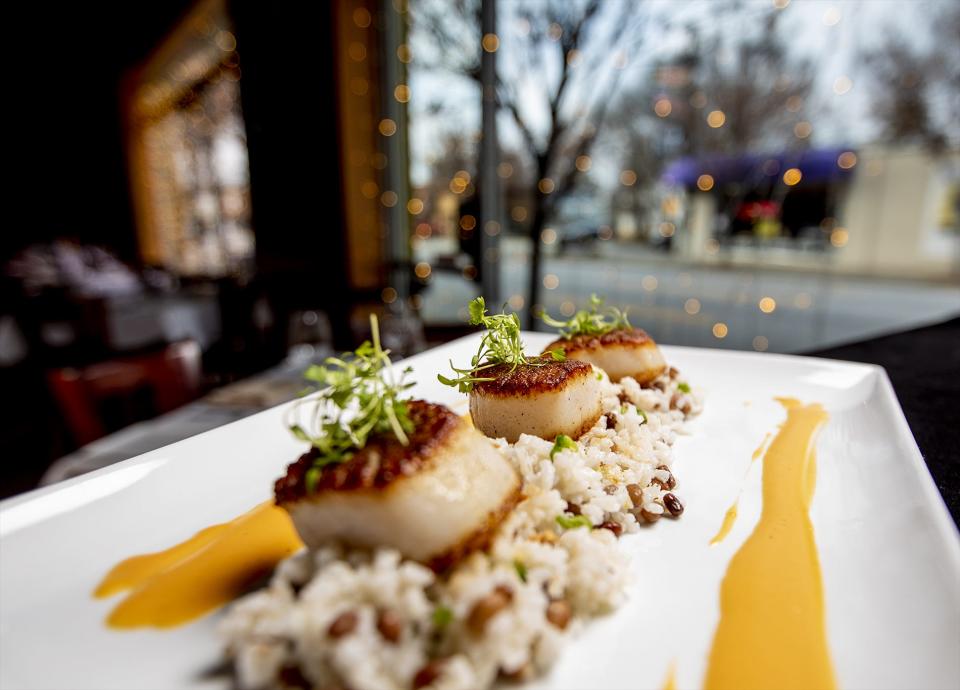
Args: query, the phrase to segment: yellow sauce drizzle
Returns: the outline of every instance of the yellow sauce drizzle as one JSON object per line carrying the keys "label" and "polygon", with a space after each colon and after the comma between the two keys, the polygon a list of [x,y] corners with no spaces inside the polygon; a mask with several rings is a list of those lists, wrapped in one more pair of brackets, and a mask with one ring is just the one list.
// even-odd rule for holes
{"label": "yellow sauce drizzle", "polygon": [[[721,526],[709,543],[711,546],[721,542],[729,533],[734,525],[738,514],[739,492],[738,496],[725,514]],[[768,431],[761,443],[753,452],[751,458],[751,464],[761,457],[772,434]]]}
{"label": "yellow sauce drizzle", "polygon": [[787,409],[787,418],[768,448],[763,461],[763,507],[760,519],[752,534],[731,561],[721,587],[720,600],[721,614],[709,659],[705,683],[706,690],[796,689],[805,690],[836,688],[836,684],[826,638],[824,599],[818,556],[809,511],[815,483],[814,437],[829,416],[819,404],[804,405],[793,399],[777,399]]}
{"label": "yellow sauce drizzle", "polygon": [[132,590],[110,613],[106,623],[113,628],[159,627],[164,628],[184,624],[232,600],[271,570],[279,561],[300,549],[302,544],[286,512],[269,501],[229,522],[204,529],[188,540],[161,552],[131,557],[116,565],[96,588],[94,596],[102,599],[122,591]]}
{"label": "yellow sauce drizzle", "polygon": [[667,675],[661,690],[677,690],[676,673],[676,666],[675,662],[671,662],[669,668],[668,666]]}
{"label": "yellow sauce drizzle", "polygon": [[738,505],[739,499],[737,499],[726,512],[721,526],[719,530],[709,542],[711,546],[721,542],[730,532],[736,520],[738,513]]}
{"label": "yellow sauce drizzle", "polygon": [[764,451],[772,435],[771,432],[767,432],[763,439],[761,443],[753,452],[751,458],[751,462],[755,461],[760,458]]}

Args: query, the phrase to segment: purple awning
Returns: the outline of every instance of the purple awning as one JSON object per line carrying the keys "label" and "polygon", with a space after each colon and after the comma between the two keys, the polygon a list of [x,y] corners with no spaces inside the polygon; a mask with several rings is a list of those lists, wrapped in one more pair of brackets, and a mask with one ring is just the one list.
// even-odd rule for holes
{"label": "purple awning", "polygon": [[745,184],[762,184],[780,176],[789,168],[798,168],[803,175],[800,184],[844,179],[852,175],[853,170],[840,167],[838,159],[842,153],[854,150],[849,148],[831,148],[769,154],[746,154],[738,156],[714,155],[682,158],[668,164],[661,177],[662,183],[694,187],[702,174],[710,174],[718,185],[733,182]]}

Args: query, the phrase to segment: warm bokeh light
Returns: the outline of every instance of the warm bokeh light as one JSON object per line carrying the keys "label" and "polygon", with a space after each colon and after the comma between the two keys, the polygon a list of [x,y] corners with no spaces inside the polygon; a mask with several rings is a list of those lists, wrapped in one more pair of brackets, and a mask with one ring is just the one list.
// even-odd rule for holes
{"label": "warm bokeh light", "polygon": [[511,309],[518,311],[524,307],[525,303],[525,298],[520,294],[512,294],[508,300],[508,304]]}
{"label": "warm bokeh light", "polygon": [[720,110],[714,110],[709,113],[707,117],[707,123],[712,128],[719,128],[723,126],[726,120],[725,114]]}
{"label": "warm bokeh light", "polygon": [[796,113],[802,108],[803,103],[802,99],[798,96],[794,95],[789,97],[785,102],[785,106],[788,111]]}
{"label": "warm bokeh light", "polygon": [[510,178],[513,174],[514,170],[513,165],[507,162],[503,162],[498,165],[497,169],[497,173],[500,178],[505,179]]}
{"label": "warm bokeh light", "polygon": [[363,43],[357,42],[351,42],[348,47],[348,54],[351,60],[358,62],[365,60],[367,53],[366,48]]}
{"label": "warm bokeh light", "polygon": [[576,158],[575,165],[577,169],[581,172],[586,172],[591,168],[592,162],[590,157],[586,155],[581,155]]}
{"label": "warm bokeh light", "polygon": [[383,302],[387,304],[391,304],[397,300],[398,294],[395,288],[391,287],[387,287],[382,290],[381,294],[381,298]]}
{"label": "warm bokeh light", "polygon": [[384,118],[379,122],[378,129],[381,134],[388,137],[396,133],[397,129],[397,126],[395,121],[389,118]]}
{"label": "warm bokeh light", "polygon": [[784,183],[788,186],[793,186],[799,183],[802,178],[802,172],[797,168],[790,168],[785,171],[782,178]]}
{"label": "warm bokeh light", "polygon": [[768,350],[769,342],[765,336],[759,335],[753,339],[752,343],[753,347],[756,351],[761,352]]}
{"label": "warm bokeh light", "polygon": [[488,236],[493,237],[498,235],[501,231],[501,226],[499,222],[494,220],[487,220],[484,225],[484,231]]}
{"label": "warm bokeh light", "polygon": [[714,179],[711,175],[707,174],[703,174],[698,177],[697,182],[697,187],[702,191],[707,191],[711,190],[714,186]]}
{"label": "warm bokeh light", "polygon": [[843,95],[849,92],[853,85],[852,81],[847,75],[842,75],[834,81],[833,88],[834,93],[838,95]]}
{"label": "warm bokeh light", "polygon": [[407,209],[410,214],[417,215],[421,213],[424,209],[424,205],[423,201],[417,198],[411,198],[407,203]]}
{"label": "warm bokeh light", "polygon": [[401,44],[396,51],[397,57],[400,61],[404,63],[408,63],[412,61],[412,52],[408,44]]}
{"label": "warm bokeh light", "polygon": [[654,105],[654,110],[655,114],[662,118],[669,116],[672,111],[672,104],[670,100],[666,98],[659,98]]}
{"label": "warm bokeh light", "polygon": [[398,201],[398,196],[395,192],[391,190],[387,190],[382,193],[380,199],[382,204],[387,207],[392,207],[396,205]]}
{"label": "warm bokeh light", "polygon": [[403,103],[407,103],[410,99],[410,88],[404,84],[400,84],[395,87],[394,92],[394,96],[397,101]]}
{"label": "warm bokeh light", "polygon": [[758,306],[761,311],[766,314],[772,313],[776,308],[776,301],[771,297],[767,296],[760,299],[758,303]]}
{"label": "warm bokeh light", "polygon": [[699,300],[695,298],[690,298],[685,301],[684,306],[684,310],[687,314],[691,315],[695,315],[699,313],[701,309],[701,304]]}
{"label": "warm bokeh light", "polygon": [[806,121],[800,121],[795,124],[794,129],[794,133],[796,137],[801,139],[809,137],[812,132],[812,126],[810,122]]}
{"label": "warm bokeh light", "polygon": [[498,36],[493,33],[488,33],[483,36],[481,43],[484,50],[490,53],[496,52],[499,47],[500,42]]}
{"label": "warm bokeh light", "polygon": [[576,49],[572,49],[567,53],[566,58],[567,63],[572,67],[578,66],[582,61],[582,52]]}
{"label": "warm bokeh light", "polygon": [[233,33],[227,30],[222,30],[217,33],[215,42],[220,49],[224,52],[233,52],[237,46],[237,42]]}
{"label": "warm bokeh light", "polygon": [[554,274],[546,274],[543,279],[543,285],[546,289],[551,290],[555,289],[559,286],[560,282],[559,277]]}
{"label": "warm bokeh light", "polygon": [[465,190],[468,185],[458,178],[452,179],[449,185],[449,189],[455,194],[462,194]]}
{"label": "warm bokeh light", "polygon": [[658,230],[660,235],[665,238],[673,237],[676,229],[674,224],[669,222],[660,223]]}
{"label": "warm bokeh light", "polygon": [[416,276],[421,279],[425,279],[431,275],[432,269],[429,263],[425,262],[420,262],[415,265],[414,271]]}
{"label": "warm bokeh light", "polygon": [[366,28],[370,26],[372,21],[372,17],[370,12],[365,8],[361,7],[355,9],[352,14],[352,17],[355,25],[361,28]]}
{"label": "warm bokeh light", "polygon": [[377,197],[379,193],[379,188],[376,182],[369,180],[361,184],[361,194],[368,199],[373,199]]}
{"label": "warm bokeh light", "polygon": [[722,322],[718,322],[713,325],[712,330],[714,337],[721,339],[727,336],[728,332],[728,326]]}
{"label": "warm bokeh light", "polygon": [[528,214],[526,208],[522,206],[516,206],[511,209],[510,216],[511,214],[511,219],[518,223],[526,220]]}
{"label": "warm bokeh light", "polygon": [[641,284],[644,290],[651,292],[655,291],[658,286],[658,281],[656,277],[651,275],[645,275],[641,281]]}
{"label": "warm bokeh light", "polygon": [[470,214],[464,214],[460,219],[459,224],[461,228],[468,231],[472,231],[476,226],[476,217]]}
{"label": "warm bokeh light", "polygon": [[637,181],[637,175],[635,171],[631,170],[623,170],[620,175],[620,181],[622,185],[629,186],[633,186]]}
{"label": "warm bokeh light", "polygon": [[555,188],[555,182],[550,178],[542,178],[538,183],[538,188],[541,193],[545,194],[549,194],[553,192]]}
{"label": "warm bokeh light", "polygon": [[417,237],[423,239],[429,238],[432,234],[432,228],[429,223],[423,222],[417,224],[415,232]]}
{"label": "warm bokeh light", "polygon": [[830,241],[832,246],[839,248],[846,246],[849,239],[849,232],[845,228],[837,227],[830,233]]}
{"label": "warm bokeh light", "polygon": [[552,228],[545,228],[541,233],[541,241],[545,244],[550,245],[554,243],[557,239],[557,235],[556,231]]}
{"label": "warm bokeh light", "polygon": [[571,316],[575,313],[576,309],[575,302],[568,300],[565,301],[560,304],[560,311],[562,315],[567,316]]}
{"label": "warm bokeh light", "polygon": [[781,10],[785,8],[790,4],[790,0],[773,0],[773,6],[777,9]]}
{"label": "warm bokeh light", "polygon": [[857,157],[855,153],[851,151],[845,151],[838,156],[837,163],[838,166],[843,169],[852,169],[857,163]]}

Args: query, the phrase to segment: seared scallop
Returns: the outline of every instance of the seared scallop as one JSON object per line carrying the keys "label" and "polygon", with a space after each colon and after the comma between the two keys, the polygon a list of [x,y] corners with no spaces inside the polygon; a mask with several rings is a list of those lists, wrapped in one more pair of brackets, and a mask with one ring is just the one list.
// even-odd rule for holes
{"label": "seared scallop", "polygon": [[625,377],[632,377],[642,385],[651,381],[661,375],[667,367],[664,357],[653,339],[642,330],[633,328],[614,329],[602,335],[578,335],[568,339],[558,339],[545,348],[545,352],[558,349],[562,350],[568,359],[578,360],[590,363],[604,370],[612,381],[616,382]]}
{"label": "seared scallop", "polygon": [[476,382],[470,394],[470,412],[475,426],[488,436],[514,442],[524,433],[550,440],[561,434],[576,438],[594,425],[602,413],[601,387],[596,372],[590,364],[580,361],[555,361],[551,356],[541,356],[530,363],[517,365],[503,364],[482,371],[480,375],[494,380]]}
{"label": "seared scallop", "polygon": [[309,548],[333,542],[364,548],[392,547],[407,557],[442,570],[473,549],[485,546],[503,517],[512,509],[520,497],[520,478],[510,464],[489,441],[464,420],[445,407],[421,401],[410,401],[408,411],[414,427],[405,446],[390,433],[373,437],[345,463],[324,466],[315,486],[307,489],[306,474],[318,458],[313,450],[288,467],[287,474],[275,483],[276,502],[288,511],[301,538]]}

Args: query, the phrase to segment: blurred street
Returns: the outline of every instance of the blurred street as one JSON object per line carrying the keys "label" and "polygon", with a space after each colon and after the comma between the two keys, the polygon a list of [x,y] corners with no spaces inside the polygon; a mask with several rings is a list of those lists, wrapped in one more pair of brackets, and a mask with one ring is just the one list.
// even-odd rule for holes
{"label": "blurred street", "polygon": [[[695,346],[763,350],[790,353],[822,348],[941,320],[960,312],[960,285],[845,276],[798,270],[793,271],[693,266],[677,262],[667,255],[611,242],[599,253],[573,251],[565,256],[547,256],[544,264],[545,284],[545,306],[555,318],[585,303],[592,291],[606,297],[611,304],[629,305],[632,324],[644,328],[659,341]],[[423,295],[424,321],[431,323],[465,320],[465,304],[477,294],[477,287],[457,274],[436,271]],[[528,270],[523,242],[507,240],[501,252],[501,300],[517,311],[522,310]],[[420,247],[417,260],[428,259],[429,250]]]}

